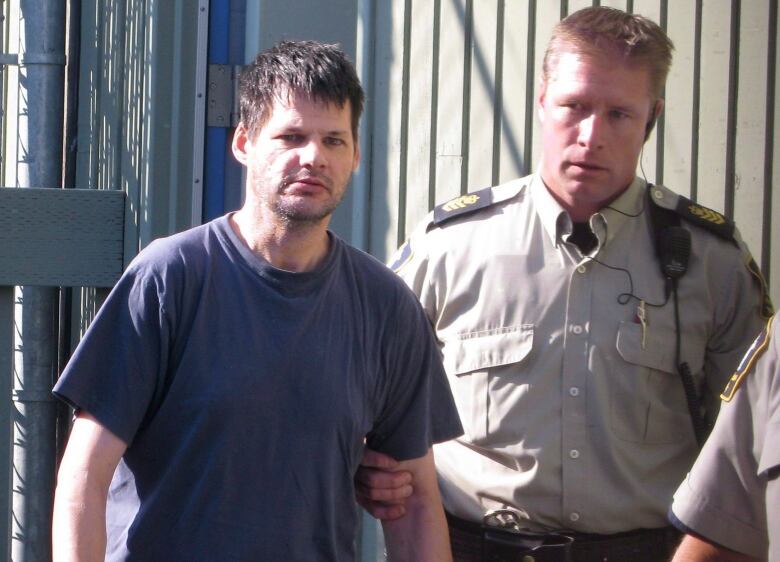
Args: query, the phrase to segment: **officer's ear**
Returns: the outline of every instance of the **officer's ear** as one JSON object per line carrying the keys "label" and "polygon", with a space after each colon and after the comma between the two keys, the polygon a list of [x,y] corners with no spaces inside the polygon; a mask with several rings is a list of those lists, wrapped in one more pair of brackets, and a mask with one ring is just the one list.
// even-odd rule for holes
{"label": "officer's ear", "polygon": [[544,78],[540,78],[537,101],[537,111],[540,122],[544,122],[544,104],[546,92],[546,81]]}
{"label": "officer's ear", "polygon": [[644,140],[647,141],[663,109],[664,103],[664,99],[660,99],[655,102],[650,119],[646,125]]}

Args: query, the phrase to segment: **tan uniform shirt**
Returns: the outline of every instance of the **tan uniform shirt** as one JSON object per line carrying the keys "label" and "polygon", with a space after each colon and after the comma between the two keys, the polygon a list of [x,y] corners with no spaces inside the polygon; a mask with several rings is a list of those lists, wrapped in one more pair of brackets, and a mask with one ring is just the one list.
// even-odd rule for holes
{"label": "tan uniform shirt", "polygon": [[[437,446],[435,452],[446,509],[457,516],[479,522],[487,510],[510,507],[527,519],[526,527],[540,530],[549,528],[604,533],[665,525],[672,494],[694,460],[697,450],[682,386],[675,367],[675,325],[672,303],[653,307],[666,301],[665,286],[651,241],[645,183],[638,179],[614,202],[589,220],[599,242],[591,257],[583,257],[575,246],[565,242],[573,224],[536,175],[493,188],[493,205],[433,227],[427,219],[399,252],[400,274],[418,295],[433,325],[466,434],[463,438]],[[712,404],[760,327],[758,287],[743,264],[744,258],[736,245],[692,225],[692,255],[688,271],[680,283],[682,354]],[[638,317],[641,298],[646,304],[647,328],[643,330]],[[678,199],[672,192],[658,187],[658,198]]]}
{"label": "tan uniform shirt", "polygon": [[769,554],[769,561],[780,562],[780,321],[775,319],[768,338],[759,339],[745,358],[742,384],[730,401],[723,403],[715,428],[687,478],[676,492],[672,509],[674,516],[690,530],[725,547],[763,559]]}

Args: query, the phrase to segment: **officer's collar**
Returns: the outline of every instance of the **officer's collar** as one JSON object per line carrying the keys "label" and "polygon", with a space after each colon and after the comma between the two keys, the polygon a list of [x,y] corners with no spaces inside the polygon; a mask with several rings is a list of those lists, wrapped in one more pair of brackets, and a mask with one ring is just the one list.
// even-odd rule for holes
{"label": "officer's collar", "polygon": [[591,217],[591,225],[599,240],[601,245],[609,244],[620,232],[627,221],[637,218],[643,213],[646,200],[644,196],[647,185],[643,179],[636,176],[627,189],[616,199]]}
{"label": "officer's collar", "polygon": [[572,226],[571,221],[568,214],[554,198],[550,193],[543,181],[540,174],[536,173],[532,178],[529,190],[533,203],[542,225],[554,246],[558,246],[559,241],[563,235],[570,234]]}
{"label": "officer's collar", "polygon": [[[621,229],[626,220],[642,213],[644,200],[643,196],[646,186],[646,182],[636,176],[634,180],[618,198],[605,208],[591,216],[589,221],[591,228],[599,240],[599,245],[607,244]],[[573,224],[570,216],[555,199],[550,193],[538,172],[533,177],[530,188],[530,193],[541,222],[551,241],[556,247],[572,232]]]}

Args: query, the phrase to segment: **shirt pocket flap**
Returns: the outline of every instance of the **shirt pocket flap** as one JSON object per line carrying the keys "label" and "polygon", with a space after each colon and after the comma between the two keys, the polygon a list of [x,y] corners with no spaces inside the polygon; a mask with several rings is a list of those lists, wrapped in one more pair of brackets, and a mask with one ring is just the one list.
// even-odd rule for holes
{"label": "shirt pocket flap", "polygon": [[634,322],[622,321],[618,330],[616,346],[619,353],[623,359],[629,363],[669,373],[676,373],[675,360],[676,342],[674,333],[646,330],[642,334],[642,325]]}
{"label": "shirt pocket flap", "polygon": [[478,370],[520,362],[528,355],[532,348],[534,327],[531,323],[523,325],[464,333],[444,340],[442,349],[444,366],[449,375],[459,375]]}

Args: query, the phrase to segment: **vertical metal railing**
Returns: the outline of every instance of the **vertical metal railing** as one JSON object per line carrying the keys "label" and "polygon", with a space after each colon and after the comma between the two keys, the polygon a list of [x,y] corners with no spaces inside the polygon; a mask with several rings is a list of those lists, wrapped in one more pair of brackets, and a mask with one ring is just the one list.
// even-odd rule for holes
{"label": "vertical metal railing", "polygon": [[[13,560],[43,562],[51,559],[50,529],[55,469],[55,444],[56,406],[50,391],[57,372],[57,345],[58,289],[54,287],[24,286],[16,289],[13,376],[13,422],[11,556]],[[59,0],[19,0],[19,89],[16,175],[19,188],[35,187],[60,188],[62,180],[62,138],[63,128],[66,3]]]}
{"label": "vertical metal railing", "polygon": [[3,398],[0,402],[0,558],[8,560],[10,556],[11,504],[12,405],[10,400],[12,389],[14,331],[13,330],[13,311],[14,287],[0,286],[0,394]]}
{"label": "vertical metal railing", "polygon": [[[38,234],[52,235],[51,221],[37,221],[36,225],[5,220],[2,209],[9,210],[9,199],[0,202],[0,431],[0,560],[49,560],[51,553],[50,528],[57,445],[63,445],[64,431],[56,432],[57,408],[49,392],[69,347],[87,327],[108,288],[120,274],[123,261],[122,243],[127,242],[127,260],[153,238],[189,226],[193,210],[200,207],[203,163],[195,161],[203,146],[190,148],[193,99],[202,100],[194,112],[203,111],[203,85],[198,81],[198,95],[190,86],[195,77],[189,61],[196,36],[192,23],[198,21],[201,36],[207,32],[208,1],[169,0],[0,0],[5,20],[0,34],[0,113],[3,117],[0,135],[0,185],[11,187],[81,187],[73,190],[49,189],[34,209],[16,214],[35,217],[62,204],[58,196],[82,201],[80,191],[94,190],[99,209],[88,214],[77,204],[67,204],[68,220],[87,226],[87,233],[80,233],[78,241],[91,249],[98,243],[108,245],[120,258],[112,259],[110,280],[95,277],[96,259],[67,280],[56,272],[44,282],[10,274],[16,264],[28,266],[26,272],[57,269],[51,262],[31,269],[30,233],[36,232],[34,243],[42,248]],[[67,131],[66,163],[77,164],[62,171],[63,106],[66,20],[80,20],[82,29],[70,29],[68,64],[70,84],[81,90],[68,89],[69,106],[79,107],[63,121],[79,126]],[[59,251],[56,262],[65,254],[80,259],[92,254],[74,247],[74,228],[69,222],[46,243]],[[15,206],[30,189],[9,189]],[[97,233],[110,215],[112,235]],[[72,305],[66,300],[72,286]]]}
{"label": "vertical metal railing", "polygon": [[[7,31],[8,21],[6,10],[8,3],[4,0],[0,0],[0,52],[7,53],[8,49],[7,41],[8,35]],[[6,65],[4,62],[0,62],[0,122],[4,124],[5,120],[6,102]],[[0,178],[5,177],[5,157],[4,150],[0,149]],[[4,125],[0,124],[0,147],[4,147],[5,128]]]}
{"label": "vertical metal railing", "polygon": [[[14,288],[9,286],[0,286],[0,398],[0,461],[0,557],[10,559],[11,500],[12,410],[10,399],[13,385],[13,344],[14,340],[13,321],[13,308]],[[5,145],[7,98],[7,60],[3,60],[0,66],[0,178],[6,178],[6,156]],[[9,19],[8,2],[0,0],[0,51],[5,54],[9,53]],[[6,228],[3,224],[0,229]]]}

